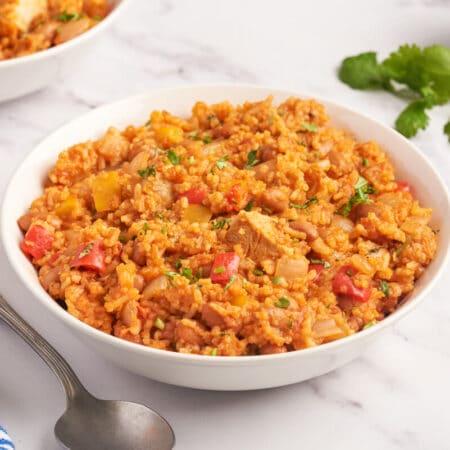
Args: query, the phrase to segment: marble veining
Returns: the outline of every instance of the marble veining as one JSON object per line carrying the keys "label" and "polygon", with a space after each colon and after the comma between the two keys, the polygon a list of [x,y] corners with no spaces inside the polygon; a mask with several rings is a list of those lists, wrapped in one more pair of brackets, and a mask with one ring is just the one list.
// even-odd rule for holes
{"label": "marble veining", "polygon": [[[100,105],[156,88],[203,83],[239,82],[271,85],[319,95],[355,108],[391,125],[405,103],[384,93],[353,91],[338,81],[335,71],[343,57],[367,50],[377,50],[382,57],[404,43],[449,45],[449,0],[374,0],[370,2],[318,0],[313,2],[254,0],[219,0],[212,2],[193,0],[134,0],[126,12],[92,52],[89,62],[69,79],[56,78],[52,86],[23,98],[0,104],[0,194],[4,189],[15,167],[40,140],[66,122]],[[420,307],[379,338],[365,355],[340,369],[304,383],[270,390],[238,393],[195,391],[162,384],[131,374],[99,358],[52,317],[45,317],[11,271],[0,248],[0,292],[12,301],[23,316],[53,343],[74,366],[82,381],[99,397],[120,398],[145,402],[162,413],[173,424],[177,437],[177,450],[273,450],[359,449],[372,450],[450,450],[450,312],[448,271]],[[52,427],[64,408],[62,390],[44,364],[7,327],[0,323],[0,361],[10,361],[0,372],[0,423],[7,428],[18,448],[28,450],[57,450]],[[450,117],[449,106],[432,110],[430,127],[414,140],[450,187],[450,146],[442,133],[442,126]]]}

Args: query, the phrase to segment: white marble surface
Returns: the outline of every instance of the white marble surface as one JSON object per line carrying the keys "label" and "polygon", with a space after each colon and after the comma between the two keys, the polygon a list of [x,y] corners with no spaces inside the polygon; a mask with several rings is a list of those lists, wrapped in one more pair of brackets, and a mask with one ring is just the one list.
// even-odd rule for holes
{"label": "white marble surface", "polygon": [[[335,69],[342,57],[370,49],[379,50],[383,56],[403,42],[450,45],[449,21],[450,4],[449,0],[333,1],[215,1],[135,0],[127,12],[103,40],[85,69],[66,80],[56,79],[53,86],[24,98],[0,105],[0,189],[2,194],[12,171],[38,141],[65,122],[101,104],[157,87],[217,82],[245,82],[285,87],[326,97],[361,110],[390,125],[403,104],[385,93],[368,93],[350,90],[336,79]],[[73,365],[82,380],[94,394],[106,398],[122,398],[147,403],[162,413],[174,427],[177,437],[177,449],[281,449],[445,450],[450,448],[450,333],[449,270],[419,309],[405,319],[373,345],[370,354],[333,373],[294,386],[257,392],[223,393],[190,390],[160,384],[128,373],[101,359],[79,342],[51,317],[43,316],[11,272],[2,253],[0,263],[0,290],[17,308]],[[15,439],[19,450],[54,450],[58,448],[53,435],[53,424],[64,409],[63,391],[48,369],[18,337],[0,323],[0,421]],[[450,116],[450,107],[443,107],[432,112],[432,125],[415,140],[450,186],[450,147],[442,135],[442,126]]]}

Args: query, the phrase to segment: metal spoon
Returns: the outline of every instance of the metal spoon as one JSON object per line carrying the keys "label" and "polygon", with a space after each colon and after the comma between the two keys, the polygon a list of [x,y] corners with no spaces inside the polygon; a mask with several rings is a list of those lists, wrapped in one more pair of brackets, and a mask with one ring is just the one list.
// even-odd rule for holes
{"label": "metal spoon", "polygon": [[67,409],[57,422],[55,426],[55,435],[64,448],[75,450],[165,450],[172,449],[175,443],[175,437],[173,431],[167,421],[154,411],[143,405],[130,402],[101,400],[94,397],[85,389],[69,365],[57,351],[24,320],[14,310],[0,295],[0,317],[18,334],[25,340],[53,371],[63,384],[67,398]]}

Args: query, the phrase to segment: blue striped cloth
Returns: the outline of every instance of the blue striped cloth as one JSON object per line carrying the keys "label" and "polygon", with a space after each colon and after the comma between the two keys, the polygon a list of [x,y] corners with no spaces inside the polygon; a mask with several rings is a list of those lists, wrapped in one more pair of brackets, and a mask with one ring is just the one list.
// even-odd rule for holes
{"label": "blue striped cloth", "polygon": [[15,448],[14,444],[5,429],[1,426],[0,427],[0,450],[15,450]]}

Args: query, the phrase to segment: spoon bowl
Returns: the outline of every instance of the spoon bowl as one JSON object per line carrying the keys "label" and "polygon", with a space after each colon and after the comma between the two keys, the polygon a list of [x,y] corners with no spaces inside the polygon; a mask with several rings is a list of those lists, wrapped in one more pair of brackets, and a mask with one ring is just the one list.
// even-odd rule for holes
{"label": "spoon bowl", "polygon": [[170,426],[160,415],[141,404],[123,401],[100,400],[85,392],[76,396],[70,403],[68,408],[55,425],[55,435],[64,448],[90,450],[109,449],[107,450],[124,449],[131,450],[170,449],[174,446],[175,437]]}

